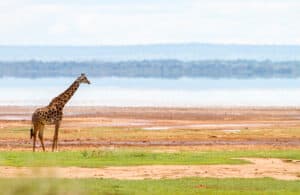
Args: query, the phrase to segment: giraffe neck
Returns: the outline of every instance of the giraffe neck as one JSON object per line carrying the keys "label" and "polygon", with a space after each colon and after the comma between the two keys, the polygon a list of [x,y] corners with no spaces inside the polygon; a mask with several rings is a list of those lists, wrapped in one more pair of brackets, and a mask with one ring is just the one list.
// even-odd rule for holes
{"label": "giraffe neck", "polygon": [[50,102],[49,106],[55,106],[61,108],[63,108],[68,101],[69,101],[76,91],[80,85],[79,81],[75,80],[70,86],[69,88],[68,88],[62,93],[58,96],[56,97]]}

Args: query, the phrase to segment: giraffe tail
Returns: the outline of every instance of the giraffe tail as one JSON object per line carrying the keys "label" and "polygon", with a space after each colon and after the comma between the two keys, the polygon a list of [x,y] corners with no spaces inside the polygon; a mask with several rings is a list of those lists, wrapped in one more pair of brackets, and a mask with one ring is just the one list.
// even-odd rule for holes
{"label": "giraffe tail", "polygon": [[33,128],[31,128],[30,131],[30,139],[32,139],[33,135]]}

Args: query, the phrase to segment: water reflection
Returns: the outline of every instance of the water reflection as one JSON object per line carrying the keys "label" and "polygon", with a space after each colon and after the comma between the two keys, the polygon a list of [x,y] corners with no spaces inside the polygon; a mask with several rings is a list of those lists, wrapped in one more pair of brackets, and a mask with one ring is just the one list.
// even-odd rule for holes
{"label": "water reflection", "polygon": [[[79,90],[70,101],[69,105],[80,105],[121,106],[177,106],[182,107],[186,106],[190,107],[209,106],[300,106],[300,79],[253,79],[249,80],[227,79],[219,79],[219,80],[200,78],[194,79],[188,78],[184,78],[176,80],[160,79],[126,78],[90,78],[92,85],[82,85]],[[0,91],[1,89],[0,102],[1,105],[45,105],[54,97],[63,91],[73,82],[74,78],[43,78],[35,79],[13,78],[0,78]]]}

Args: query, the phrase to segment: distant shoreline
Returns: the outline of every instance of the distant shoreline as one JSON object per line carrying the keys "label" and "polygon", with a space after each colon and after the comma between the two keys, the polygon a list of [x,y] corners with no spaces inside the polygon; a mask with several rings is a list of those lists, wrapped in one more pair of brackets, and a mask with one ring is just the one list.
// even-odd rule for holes
{"label": "distant shoreline", "polygon": [[22,77],[27,78],[50,77],[61,77],[76,76],[81,73],[84,72],[91,77],[114,77],[143,78],[180,78],[184,77],[197,78],[300,78],[300,61],[295,61],[247,60],[204,60],[192,61],[172,60],[143,60],[137,61],[133,60],[113,62],[105,61],[41,61],[37,60],[13,61],[0,61],[0,77]]}

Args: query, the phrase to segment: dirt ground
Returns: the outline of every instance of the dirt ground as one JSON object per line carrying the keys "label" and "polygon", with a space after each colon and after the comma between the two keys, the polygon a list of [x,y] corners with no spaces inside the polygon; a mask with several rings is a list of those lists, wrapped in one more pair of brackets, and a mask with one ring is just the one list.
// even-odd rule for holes
{"label": "dirt ground", "polygon": [[[253,108],[249,107],[239,108],[153,108],[129,107],[131,108],[110,107],[66,107],[64,113],[65,116],[59,134],[59,143],[60,149],[76,149],[107,147],[163,147],[176,148],[180,147],[185,148],[219,148],[234,147],[238,148],[247,146],[251,148],[255,147],[260,148],[264,147],[269,148],[300,148],[300,108]],[[0,142],[1,150],[28,150],[31,146],[31,141],[29,138],[29,130],[31,126],[30,118],[35,107],[2,106],[0,109]],[[53,134],[53,126],[47,126],[45,133],[45,141],[47,146],[51,145]]]}
{"label": "dirt ground", "polygon": [[20,167],[22,168],[10,167],[0,167],[0,178],[29,177],[44,177],[67,178],[106,178],[134,180],[145,179],[164,179],[168,178],[173,179],[185,177],[202,177],[225,178],[256,178],[269,177],[284,180],[300,180],[300,161],[286,161],[278,159],[243,158],[248,161],[252,164],[238,165],[163,165],[141,166],[112,167],[100,168],[90,168],[68,167],[56,167],[50,168],[48,167],[38,168]]}

